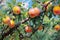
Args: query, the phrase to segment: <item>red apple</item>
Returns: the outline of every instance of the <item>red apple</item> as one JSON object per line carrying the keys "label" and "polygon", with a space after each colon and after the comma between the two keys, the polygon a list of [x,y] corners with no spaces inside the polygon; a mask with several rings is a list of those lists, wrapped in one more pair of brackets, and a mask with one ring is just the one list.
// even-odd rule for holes
{"label": "red apple", "polygon": [[32,28],[30,26],[26,26],[25,29],[25,31],[29,33],[32,32]]}
{"label": "red apple", "polygon": [[30,14],[28,15],[32,18],[33,18],[37,17],[40,13],[40,12],[39,8],[35,7],[36,8],[31,8],[28,13]]}

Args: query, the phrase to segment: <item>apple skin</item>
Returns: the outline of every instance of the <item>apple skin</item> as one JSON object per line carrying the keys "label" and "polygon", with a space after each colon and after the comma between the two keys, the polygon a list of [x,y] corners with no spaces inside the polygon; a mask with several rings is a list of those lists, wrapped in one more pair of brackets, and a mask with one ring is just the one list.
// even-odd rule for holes
{"label": "apple skin", "polygon": [[54,6],[53,11],[54,14],[56,15],[60,15],[60,6],[58,5],[56,6]]}
{"label": "apple skin", "polygon": [[25,31],[29,33],[32,32],[32,28],[30,26],[26,26],[25,29]]}
{"label": "apple skin", "polygon": [[28,15],[32,18],[36,18],[35,17],[39,16],[40,12],[39,8],[35,7],[36,8],[31,8],[28,13],[30,14]]}
{"label": "apple skin", "polygon": [[60,31],[60,25],[56,24],[58,25],[55,25],[54,29],[58,31],[59,29]]}
{"label": "apple skin", "polygon": [[15,23],[12,19],[9,24],[8,24],[10,28],[14,28],[15,24]]}
{"label": "apple skin", "polygon": [[3,23],[8,24],[10,21],[10,17],[9,16],[5,16],[7,17],[3,18]]}
{"label": "apple skin", "polygon": [[13,9],[12,9],[14,14],[20,14],[21,12],[21,10],[19,6],[14,6]]}
{"label": "apple skin", "polygon": [[35,12],[33,8],[32,7],[29,11],[29,15],[32,19],[33,18],[36,16]]}
{"label": "apple skin", "polygon": [[40,9],[36,7],[34,9],[37,17],[38,15],[39,17],[40,11]]}

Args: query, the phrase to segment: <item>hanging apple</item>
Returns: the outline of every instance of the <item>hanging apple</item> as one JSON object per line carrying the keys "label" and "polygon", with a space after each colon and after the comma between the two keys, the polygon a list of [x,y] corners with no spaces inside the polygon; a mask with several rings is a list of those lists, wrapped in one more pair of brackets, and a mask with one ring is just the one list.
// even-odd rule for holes
{"label": "hanging apple", "polygon": [[54,6],[53,11],[54,14],[56,15],[60,15],[60,6],[58,5],[56,6]]}
{"label": "hanging apple", "polygon": [[3,23],[8,24],[10,21],[10,17],[9,16],[5,16],[7,17],[3,18]]}
{"label": "hanging apple", "polygon": [[20,14],[21,12],[21,10],[19,6],[14,6],[13,9],[13,13],[16,14]]}
{"label": "hanging apple", "polygon": [[26,26],[25,29],[25,31],[29,33],[32,32],[32,28],[30,26]]}
{"label": "hanging apple", "polygon": [[40,13],[40,12],[39,8],[35,7],[36,8],[31,8],[28,13],[30,14],[28,15],[32,18],[33,18],[39,15]]}
{"label": "hanging apple", "polygon": [[34,9],[33,8],[29,10],[29,16],[32,18],[34,18],[36,14],[35,13]]}
{"label": "hanging apple", "polygon": [[35,7],[34,9],[37,17],[38,15],[39,17],[40,12],[39,8]]}
{"label": "hanging apple", "polygon": [[10,28],[14,28],[15,24],[15,23],[12,19],[9,24],[8,24]]}
{"label": "hanging apple", "polygon": [[59,29],[60,31],[60,25],[57,24],[54,28],[54,29],[58,31]]}

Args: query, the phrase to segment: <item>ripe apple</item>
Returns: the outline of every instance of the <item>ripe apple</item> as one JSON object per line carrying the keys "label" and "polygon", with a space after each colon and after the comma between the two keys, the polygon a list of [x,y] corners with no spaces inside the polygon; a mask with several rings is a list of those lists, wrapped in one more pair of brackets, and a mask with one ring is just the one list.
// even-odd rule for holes
{"label": "ripe apple", "polygon": [[13,9],[13,13],[16,14],[20,14],[21,12],[21,10],[19,6],[14,6]]}
{"label": "ripe apple", "polygon": [[53,11],[54,14],[56,15],[60,15],[60,6],[58,5],[56,6],[54,6]]}
{"label": "ripe apple", "polygon": [[15,24],[15,23],[12,19],[9,24],[8,24],[10,28],[14,28]]}
{"label": "ripe apple", "polygon": [[36,16],[34,9],[33,8],[29,10],[29,15],[32,19],[33,18]]}
{"label": "ripe apple", "polygon": [[3,23],[8,24],[10,21],[10,17],[9,16],[5,16],[7,17],[3,18]]}
{"label": "ripe apple", "polygon": [[55,25],[54,29],[55,27],[55,30],[59,31],[57,30],[60,30],[60,25],[56,24],[58,25]]}
{"label": "ripe apple", "polygon": [[28,15],[32,18],[34,18],[40,14],[40,12],[39,8],[35,7],[36,8],[31,8],[28,13],[30,14]]}
{"label": "ripe apple", "polygon": [[25,29],[25,31],[29,33],[32,32],[32,28],[30,26],[26,26]]}
{"label": "ripe apple", "polygon": [[38,15],[39,17],[40,11],[40,9],[36,7],[34,9],[37,17]]}

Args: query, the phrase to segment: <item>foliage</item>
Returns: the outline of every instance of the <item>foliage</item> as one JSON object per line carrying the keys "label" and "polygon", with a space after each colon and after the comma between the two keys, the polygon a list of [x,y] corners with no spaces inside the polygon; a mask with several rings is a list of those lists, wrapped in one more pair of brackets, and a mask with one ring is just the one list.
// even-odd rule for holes
{"label": "foliage", "polygon": [[[46,11],[46,7],[44,5],[43,6],[41,4],[44,4],[44,2],[46,2],[51,0],[38,0],[37,2],[36,0],[32,0],[33,3],[31,8],[38,7],[41,11],[40,15],[34,18],[30,18],[28,12],[30,8],[28,7],[27,8],[24,8],[25,7],[25,4],[23,4],[23,2],[16,2],[17,0],[11,0],[11,2],[6,1],[6,6],[2,6],[1,10],[0,10],[0,40],[3,36],[2,36],[4,33],[7,33],[8,34],[8,32],[10,29],[12,29],[10,34],[3,38],[3,40],[22,40],[23,39],[23,40],[56,40],[60,38],[59,33],[60,33],[60,30],[58,31],[54,29],[54,26],[58,24],[60,25],[60,15],[54,15],[54,13],[53,13],[53,8],[55,6],[56,3],[58,5],[60,4],[60,1],[59,0],[57,0],[56,1],[55,0],[49,3],[52,3],[52,6],[49,8],[49,10]],[[11,28],[8,25],[3,23],[2,19],[6,16],[9,16],[11,18],[11,20],[14,20],[15,24],[17,24],[18,26],[16,26],[17,28]],[[13,10],[12,10],[14,6],[19,6],[21,8],[21,14],[17,15],[13,13]],[[30,33],[25,32],[25,27],[26,27],[26,25],[29,25],[30,27],[32,27],[32,30],[34,30]],[[40,25],[43,25],[43,29],[42,30],[39,30],[37,29]],[[26,18],[29,18],[29,20],[25,22],[22,23],[22,20],[26,19]],[[21,24],[18,25],[19,22],[21,22]],[[42,2],[42,3],[38,3],[38,2]],[[48,7],[49,4],[47,6]],[[27,1],[29,1],[27,0]],[[55,2],[57,2],[55,3]],[[5,36],[5,35],[4,36]],[[56,38],[57,37],[57,38]]]}

